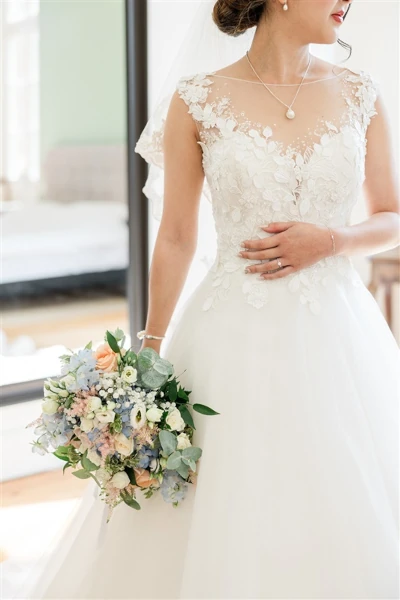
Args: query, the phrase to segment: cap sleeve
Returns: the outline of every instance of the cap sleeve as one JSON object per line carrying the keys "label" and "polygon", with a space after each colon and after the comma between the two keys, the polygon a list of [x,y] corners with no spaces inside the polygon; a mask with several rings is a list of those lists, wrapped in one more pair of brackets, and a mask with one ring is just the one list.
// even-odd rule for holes
{"label": "cap sleeve", "polygon": [[[151,202],[153,215],[157,220],[161,219],[163,207],[164,185],[164,152],[163,143],[165,127],[165,123],[173,93],[177,90],[179,95],[188,106],[188,110],[195,120],[201,120],[201,104],[205,102],[208,92],[207,86],[213,82],[204,73],[181,76],[177,81],[174,89],[163,97],[156,106],[154,111],[142,132],[135,146],[134,151],[142,156],[149,165],[149,173],[145,185],[142,190]],[[210,201],[210,191],[206,181],[202,192]]]}

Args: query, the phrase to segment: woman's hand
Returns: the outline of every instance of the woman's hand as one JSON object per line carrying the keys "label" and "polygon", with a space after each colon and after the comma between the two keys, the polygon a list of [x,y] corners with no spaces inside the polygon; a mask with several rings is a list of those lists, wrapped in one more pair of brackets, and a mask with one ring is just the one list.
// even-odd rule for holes
{"label": "woman's hand", "polygon": [[[253,240],[246,240],[241,244],[246,250],[239,252],[239,256],[253,260],[274,259],[263,263],[257,264],[246,267],[245,272],[250,273],[259,273],[259,279],[273,279],[280,278],[311,265],[332,254],[332,241],[329,229],[325,226],[293,221],[287,222],[276,222],[261,227],[264,231],[276,234],[265,238]],[[281,269],[277,262],[279,258],[282,264]],[[276,269],[276,272],[268,273]]]}

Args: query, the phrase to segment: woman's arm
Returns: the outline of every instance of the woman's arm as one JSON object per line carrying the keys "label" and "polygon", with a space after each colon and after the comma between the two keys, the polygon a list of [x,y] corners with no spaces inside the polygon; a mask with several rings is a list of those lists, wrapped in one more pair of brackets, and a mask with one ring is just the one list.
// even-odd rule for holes
{"label": "woman's arm", "polygon": [[370,216],[366,221],[350,226],[333,228],[336,242],[336,253],[350,255],[358,254],[370,255],[400,246],[400,204],[398,186],[398,176],[395,169],[389,121],[387,111],[379,95],[375,103],[377,114],[372,119],[367,130],[367,141],[366,172],[364,186],[368,212]]}
{"label": "woman's arm", "polygon": [[[196,125],[185,104],[176,91],[172,97],[165,124],[164,141],[164,196],[163,211],[154,249],[149,275],[149,304],[145,329],[148,334],[164,336],[184,285],[197,245],[199,203],[204,179],[201,147],[197,142],[199,138]],[[149,340],[144,337],[141,348],[152,347],[159,353],[162,340]]]}

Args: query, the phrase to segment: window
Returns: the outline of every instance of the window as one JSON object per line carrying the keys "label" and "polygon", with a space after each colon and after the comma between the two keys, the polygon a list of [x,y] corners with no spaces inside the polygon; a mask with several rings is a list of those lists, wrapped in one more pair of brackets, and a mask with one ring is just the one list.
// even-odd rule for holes
{"label": "window", "polygon": [[1,69],[2,73],[1,118],[1,144],[0,177],[11,182],[24,181],[34,182],[39,180],[40,174],[39,103],[39,0],[14,0],[1,3]]}

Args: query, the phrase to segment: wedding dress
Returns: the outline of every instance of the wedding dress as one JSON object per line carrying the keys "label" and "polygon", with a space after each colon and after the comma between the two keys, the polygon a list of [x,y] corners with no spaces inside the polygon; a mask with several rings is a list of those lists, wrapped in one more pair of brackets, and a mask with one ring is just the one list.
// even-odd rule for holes
{"label": "wedding dress", "polygon": [[[367,72],[344,69],[332,77],[303,86],[294,106],[296,117],[289,122],[284,109],[260,84],[222,76],[215,72],[196,73],[180,78],[175,89],[198,126],[207,198],[211,201],[217,239],[217,251],[213,265],[182,307],[176,326],[160,354],[173,363],[183,385],[193,390],[191,400],[208,404],[221,414],[214,416],[196,415],[195,445],[203,447],[197,478],[179,509],[165,503],[160,494],[141,502],[141,512],[120,505],[106,525],[104,507],[91,487],[30,598],[185,599],[366,599],[399,598],[398,491],[399,348],[375,300],[362,281],[350,257],[336,254],[282,278],[265,281],[243,271],[246,265],[260,262],[239,257],[241,241],[274,235],[259,229],[270,222],[299,221],[338,227],[348,225],[365,177],[366,130],[376,111],[377,83]],[[162,135],[143,137],[135,149],[150,162],[162,164]],[[275,91],[288,104],[295,90],[289,86]]]}

